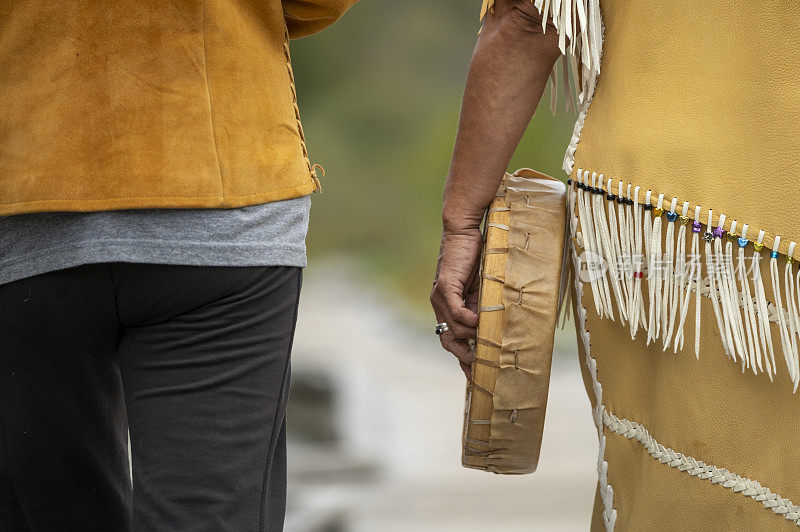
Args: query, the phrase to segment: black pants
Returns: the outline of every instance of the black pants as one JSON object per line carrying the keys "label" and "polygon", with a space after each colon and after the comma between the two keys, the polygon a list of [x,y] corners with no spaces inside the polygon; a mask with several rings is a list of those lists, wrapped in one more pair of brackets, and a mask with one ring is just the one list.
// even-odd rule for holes
{"label": "black pants", "polygon": [[[288,267],[186,267],[118,263],[83,266],[41,275],[0,286],[0,531],[229,531],[282,530],[285,508],[286,470],[285,443],[285,408],[288,392],[289,360],[301,282],[301,269]],[[127,429],[132,452],[133,488],[129,473]]]}

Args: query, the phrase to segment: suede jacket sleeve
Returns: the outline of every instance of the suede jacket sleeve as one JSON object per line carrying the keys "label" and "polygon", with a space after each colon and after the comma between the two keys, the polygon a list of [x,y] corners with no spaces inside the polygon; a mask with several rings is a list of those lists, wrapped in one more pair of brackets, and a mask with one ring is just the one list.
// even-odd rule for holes
{"label": "suede jacket sleeve", "polygon": [[320,32],[338,20],[357,0],[282,0],[283,11],[290,37],[294,39],[308,36]]}

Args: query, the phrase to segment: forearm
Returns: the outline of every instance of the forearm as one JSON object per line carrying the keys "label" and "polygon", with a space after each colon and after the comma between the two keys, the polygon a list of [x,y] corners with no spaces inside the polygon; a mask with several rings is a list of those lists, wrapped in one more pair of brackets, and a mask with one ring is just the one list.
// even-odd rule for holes
{"label": "forearm", "polygon": [[453,156],[445,187],[443,217],[445,231],[472,231],[479,226],[485,209],[495,194],[515,149],[532,117],[543,92],[550,72],[559,54],[555,29],[550,26],[545,34],[538,19],[518,9],[515,2],[498,3],[497,12],[487,17],[477,43],[469,69]]}

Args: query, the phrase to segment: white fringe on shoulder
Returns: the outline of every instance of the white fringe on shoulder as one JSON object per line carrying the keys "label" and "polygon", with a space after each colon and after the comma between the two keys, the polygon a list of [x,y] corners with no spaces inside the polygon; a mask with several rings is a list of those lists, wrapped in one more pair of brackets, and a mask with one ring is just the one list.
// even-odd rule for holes
{"label": "white fringe on shoulder", "polygon": [[[564,157],[563,168],[568,175],[572,173],[575,154],[588,109],[593,97],[600,70],[603,40],[603,27],[599,0],[531,0],[542,16],[542,27],[545,32],[548,23],[552,23],[559,37],[559,47],[562,54],[560,73],[558,62],[554,65],[550,78],[550,108],[553,113],[556,109],[559,78],[568,108],[574,107],[576,102],[579,115],[574,126],[572,136]],[[483,0],[480,20],[493,11],[495,0]],[[570,76],[573,80],[571,89]]]}
{"label": "white fringe on shoulder", "polygon": [[[531,0],[542,16],[542,29],[546,32],[548,23],[552,24],[558,34],[560,53],[571,60],[561,65],[561,75],[558,74],[558,65],[555,66],[551,75],[553,81],[561,77],[562,88],[565,92],[568,104],[572,102],[570,91],[570,70],[574,79],[576,101],[581,107],[581,111],[591,97],[600,68],[600,60],[602,45],[602,27],[599,0]],[[481,20],[493,11],[495,0],[483,0],[481,12]],[[556,98],[556,91],[551,91],[551,99]]]}

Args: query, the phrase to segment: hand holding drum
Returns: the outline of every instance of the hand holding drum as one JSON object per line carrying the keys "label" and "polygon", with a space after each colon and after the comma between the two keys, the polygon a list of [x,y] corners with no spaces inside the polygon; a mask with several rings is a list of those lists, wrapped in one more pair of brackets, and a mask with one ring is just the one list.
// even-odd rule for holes
{"label": "hand holding drum", "polygon": [[532,473],[537,467],[545,416],[556,323],[567,285],[565,262],[566,187],[559,181],[528,169],[506,176],[488,210],[480,272],[479,322],[471,378],[468,384],[464,425],[462,462],[464,466],[504,474]]}

